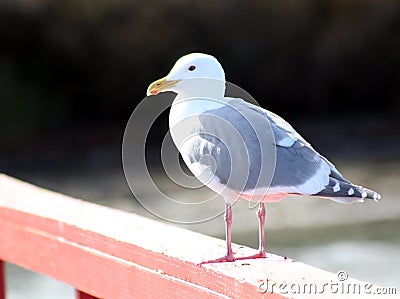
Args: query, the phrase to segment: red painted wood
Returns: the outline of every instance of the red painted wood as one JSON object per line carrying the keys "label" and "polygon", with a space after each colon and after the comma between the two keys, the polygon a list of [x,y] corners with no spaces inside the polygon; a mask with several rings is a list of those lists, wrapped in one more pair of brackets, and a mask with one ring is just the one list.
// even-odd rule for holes
{"label": "red painted wood", "polygon": [[0,262],[0,299],[5,299],[5,282],[4,267],[4,263],[1,259]]}
{"label": "red painted wood", "polygon": [[[197,298],[204,297],[215,298],[220,296],[203,287],[178,278],[168,276],[156,269],[147,268],[125,259],[114,256],[107,252],[102,252],[97,249],[80,244],[32,227],[23,226],[5,221],[0,217],[1,232],[0,237],[0,257],[13,263],[43,274],[50,276],[67,283],[78,289],[97,297],[110,299],[115,298],[145,298],[149,296],[168,298],[192,297]],[[110,246],[115,246],[111,240],[102,240]],[[29,214],[23,216],[29,219]],[[69,226],[63,228],[69,231]],[[180,296],[175,295],[179,290]]]}
{"label": "red painted wood", "polygon": [[[122,299],[129,298],[285,298],[275,292],[262,294],[256,290],[265,279],[275,283],[311,281],[315,283],[326,282],[336,279],[335,275],[292,260],[270,254],[266,259],[250,260],[199,266],[199,262],[223,255],[225,250],[224,241],[199,234],[132,214],[88,203],[46,190],[0,175],[0,259],[4,260],[52,277],[71,285],[82,293],[91,294],[92,298]],[[255,250],[233,244],[234,253],[244,255],[255,254]]]}
{"label": "red painted wood", "polygon": [[98,299],[98,297],[95,297],[91,295],[78,290],[76,290],[75,294],[75,298],[78,299]]}
{"label": "red painted wood", "polygon": [[[0,175],[0,258],[10,262],[49,276],[69,284],[75,288],[93,296],[110,299],[161,297],[166,298],[224,298],[228,297],[261,298],[261,294],[257,292],[256,286],[259,282],[242,282],[238,284],[238,278],[233,275],[224,275],[207,267],[201,267],[197,264],[208,254],[222,254],[224,250],[223,241],[198,234],[139,216],[77,200],[52,192]],[[269,298],[283,298],[275,293]]]}

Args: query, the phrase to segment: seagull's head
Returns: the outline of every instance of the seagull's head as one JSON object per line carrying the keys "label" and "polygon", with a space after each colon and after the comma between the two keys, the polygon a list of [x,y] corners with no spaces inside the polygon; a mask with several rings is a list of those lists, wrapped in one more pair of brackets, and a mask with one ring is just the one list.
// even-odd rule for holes
{"label": "seagull's head", "polygon": [[222,88],[222,96],[225,90],[225,76],[223,68],[216,58],[210,55],[199,53],[191,53],[180,58],[175,64],[168,75],[150,84],[147,90],[147,95],[156,95],[161,92],[170,91],[176,92],[180,95],[191,96],[204,96],[205,94],[219,96]]}

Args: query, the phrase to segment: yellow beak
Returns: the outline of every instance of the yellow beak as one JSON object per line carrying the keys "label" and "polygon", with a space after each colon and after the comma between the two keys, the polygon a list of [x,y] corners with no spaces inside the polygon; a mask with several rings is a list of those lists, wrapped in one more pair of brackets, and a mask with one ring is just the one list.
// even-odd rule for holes
{"label": "yellow beak", "polygon": [[147,90],[147,96],[153,95],[157,95],[160,92],[168,90],[168,88],[173,86],[178,82],[181,80],[166,80],[166,78],[164,77],[150,84]]}

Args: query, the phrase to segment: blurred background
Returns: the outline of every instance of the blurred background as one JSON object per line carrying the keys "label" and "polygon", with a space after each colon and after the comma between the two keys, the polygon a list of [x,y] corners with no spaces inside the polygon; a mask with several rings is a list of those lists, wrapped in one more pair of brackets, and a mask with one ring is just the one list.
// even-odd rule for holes
{"label": "blurred background", "polygon": [[[136,105],[144,98],[148,84],[165,75],[179,57],[190,52],[205,52],[217,57],[225,69],[227,80],[245,89],[264,107],[280,115],[291,123],[319,151],[332,160],[345,176],[354,182],[380,192],[383,198],[381,203],[368,202],[363,205],[344,206],[325,200],[291,198],[268,206],[267,247],[270,252],[286,255],[331,271],[346,270],[351,276],[385,286],[400,286],[400,233],[400,203],[397,195],[400,190],[400,2],[396,0],[328,0],[218,1],[214,2],[173,0],[132,1],[22,0],[0,0],[0,171],[56,191],[87,200],[152,217],[132,196],[124,178],[121,159],[121,144],[125,126]],[[246,202],[234,207],[234,242],[257,247],[257,219],[253,211],[249,211]],[[157,120],[148,140],[148,163],[162,174],[159,162],[159,145],[168,129],[167,112]],[[37,277],[8,264],[12,278],[7,281],[11,298],[25,298],[15,276]],[[186,228],[224,238],[224,224],[221,217],[207,223]],[[71,290],[61,287],[56,298],[61,298]],[[38,284],[39,289],[51,283]]]}

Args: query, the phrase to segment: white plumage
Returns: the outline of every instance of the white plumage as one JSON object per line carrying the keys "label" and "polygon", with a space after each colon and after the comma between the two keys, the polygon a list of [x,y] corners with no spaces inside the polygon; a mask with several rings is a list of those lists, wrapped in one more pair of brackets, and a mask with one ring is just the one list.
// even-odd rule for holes
{"label": "white plumage", "polygon": [[156,81],[149,86],[147,95],[153,95],[165,91],[175,91],[177,95],[171,107],[169,123],[172,137],[189,169],[206,185],[223,196],[226,203],[225,218],[227,226],[227,256],[213,261],[234,261],[231,245],[231,204],[240,197],[253,201],[259,202],[260,239],[259,254],[254,257],[264,257],[264,226],[265,208],[263,202],[279,200],[288,194],[298,194],[325,197],[341,203],[363,202],[366,197],[376,201],[381,198],[378,193],[351,183],[342,176],[333,164],[317,152],[313,148],[290,124],[274,113],[246,102],[242,99],[225,97],[225,73],[219,62],[212,56],[195,52],[179,59],[166,77]]}

